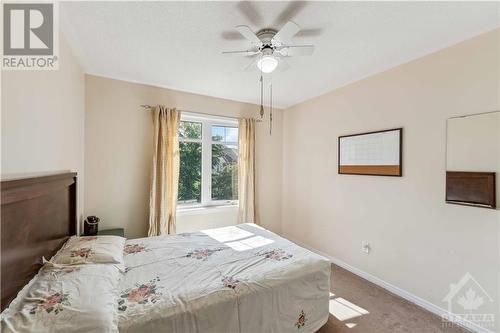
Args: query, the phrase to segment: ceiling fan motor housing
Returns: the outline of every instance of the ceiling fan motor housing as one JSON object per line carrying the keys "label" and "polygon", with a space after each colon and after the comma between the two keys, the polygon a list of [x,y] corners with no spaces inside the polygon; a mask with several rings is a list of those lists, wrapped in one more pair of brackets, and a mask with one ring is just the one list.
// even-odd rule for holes
{"label": "ceiling fan motor housing", "polygon": [[277,33],[277,31],[273,29],[262,29],[256,34],[258,38],[262,41],[263,45],[267,45],[272,46],[272,39]]}

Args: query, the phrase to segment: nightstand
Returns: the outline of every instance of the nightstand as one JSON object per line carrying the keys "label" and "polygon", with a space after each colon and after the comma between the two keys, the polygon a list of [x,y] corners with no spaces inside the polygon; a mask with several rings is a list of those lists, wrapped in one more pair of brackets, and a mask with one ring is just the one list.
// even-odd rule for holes
{"label": "nightstand", "polygon": [[97,234],[98,235],[111,235],[124,237],[124,229],[122,228],[115,228],[113,229],[109,229],[99,230]]}

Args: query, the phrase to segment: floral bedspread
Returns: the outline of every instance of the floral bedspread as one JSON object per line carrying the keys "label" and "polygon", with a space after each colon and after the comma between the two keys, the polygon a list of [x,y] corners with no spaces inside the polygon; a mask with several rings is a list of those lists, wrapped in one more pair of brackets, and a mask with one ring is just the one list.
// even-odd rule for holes
{"label": "floral bedspread", "polygon": [[204,332],[253,332],[315,332],[327,321],[330,280],[330,261],[305,249],[254,224],[243,224],[236,226],[209,230],[202,232],[128,240],[124,248],[126,271],[120,283],[116,302],[119,331],[124,333],[139,332]]}

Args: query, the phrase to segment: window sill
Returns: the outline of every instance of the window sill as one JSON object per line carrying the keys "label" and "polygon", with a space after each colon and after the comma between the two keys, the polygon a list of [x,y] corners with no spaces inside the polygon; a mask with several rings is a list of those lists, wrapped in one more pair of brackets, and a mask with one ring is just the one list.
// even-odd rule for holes
{"label": "window sill", "polygon": [[177,216],[190,215],[207,214],[224,212],[225,211],[229,212],[238,210],[238,205],[234,204],[234,205],[225,204],[227,205],[200,206],[190,207],[178,207],[177,210]]}

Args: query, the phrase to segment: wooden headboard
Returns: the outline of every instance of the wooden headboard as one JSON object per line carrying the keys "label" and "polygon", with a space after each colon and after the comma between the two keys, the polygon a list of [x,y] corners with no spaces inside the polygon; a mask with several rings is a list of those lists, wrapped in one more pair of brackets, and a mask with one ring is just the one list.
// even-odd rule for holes
{"label": "wooden headboard", "polygon": [[9,180],[2,180],[1,185],[1,309],[3,310],[36,273],[41,266],[41,257],[50,259],[68,238],[76,233],[76,173],[65,172],[56,174]]}

